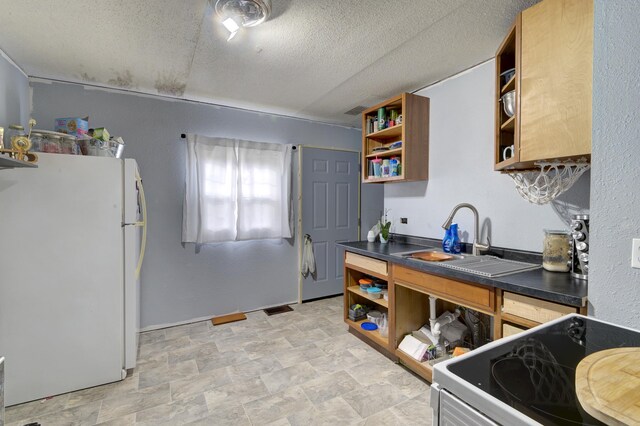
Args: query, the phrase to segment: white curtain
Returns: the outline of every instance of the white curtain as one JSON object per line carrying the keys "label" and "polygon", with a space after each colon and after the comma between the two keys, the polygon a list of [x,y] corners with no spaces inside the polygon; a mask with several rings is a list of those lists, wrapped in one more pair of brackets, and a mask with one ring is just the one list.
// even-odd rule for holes
{"label": "white curtain", "polygon": [[187,134],[186,187],[183,209],[183,242],[208,243],[227,241],[276,238],[288,238],[292,236],[291,193],[291,145],[272,144]]}
{"label": "white curtain", "polygon": [[244,141],[237,141],[238,162],[237,227],[237,240],[280,238],[286,238],[291,237],[290,215],[291,145],[264,143]]}

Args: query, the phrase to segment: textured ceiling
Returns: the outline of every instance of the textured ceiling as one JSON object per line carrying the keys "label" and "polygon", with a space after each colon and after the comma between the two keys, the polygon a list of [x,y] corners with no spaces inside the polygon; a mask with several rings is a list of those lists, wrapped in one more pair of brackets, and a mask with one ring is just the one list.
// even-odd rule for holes
{"label": "textured ceiling", "polygon": [[260,26],[243,30],[230,43],[207,0],[0,0],[3,22],[0,26],[0,48],[26,71],[29,76],[115,87],[270,112],[359,127],[359,117],[343,114],[358,105],[369,106],[403,91],[414,91],[491,58],[517,13],[538,0],[342,0],[272,0],[273,12],[271,18]]}

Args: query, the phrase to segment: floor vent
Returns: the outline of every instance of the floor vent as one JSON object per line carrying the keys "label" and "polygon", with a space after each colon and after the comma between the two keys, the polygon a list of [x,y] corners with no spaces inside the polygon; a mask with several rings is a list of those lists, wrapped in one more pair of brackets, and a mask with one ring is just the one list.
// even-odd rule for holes
{"label": "floor vent", "polygon": [[283,306],[279,306],[265,309],[263,311],[269,316],[282,313],[293,311],[293,309],[288,305],[281,305]]}

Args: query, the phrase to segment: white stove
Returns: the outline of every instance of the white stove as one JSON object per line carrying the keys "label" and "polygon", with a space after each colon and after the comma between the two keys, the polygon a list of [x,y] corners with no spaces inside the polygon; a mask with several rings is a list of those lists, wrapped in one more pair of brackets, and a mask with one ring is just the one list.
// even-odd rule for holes
{"label": "white stove", "polygon": [[524,425],[599,425],[603,424],[583,410],[575,391],[575,369],[583,358],[598,351],[621,347],[640,347],[640,332],[584,316],[572,314],[515,335],[488,344],[463,356],[444,361],[434,366],[431,400],[434,425],[489,425],[502,424],[511,426]]}

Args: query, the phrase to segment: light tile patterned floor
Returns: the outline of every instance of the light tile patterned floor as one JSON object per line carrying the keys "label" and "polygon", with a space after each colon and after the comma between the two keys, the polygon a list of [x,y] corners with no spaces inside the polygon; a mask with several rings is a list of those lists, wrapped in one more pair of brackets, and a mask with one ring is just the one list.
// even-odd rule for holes
{"label": "light tile patterned floor", "polygon": [[248,320],[214,327],[208,321],[142,333],[138,364],[133,374],[123,381],[8,408],[5,421],[10,426],[38,422],[44,425],[179,425],[183,424],[206,425],[429,425],[431,421],[428,385],[348,333],[342,318],[342,296],[300,305],[292,305],[295,311],[269,317],[261,311],[248,313]]}

